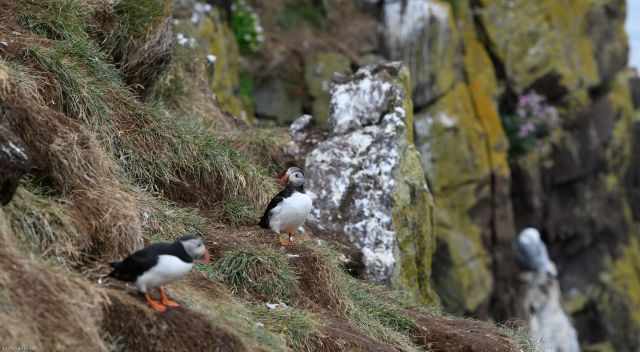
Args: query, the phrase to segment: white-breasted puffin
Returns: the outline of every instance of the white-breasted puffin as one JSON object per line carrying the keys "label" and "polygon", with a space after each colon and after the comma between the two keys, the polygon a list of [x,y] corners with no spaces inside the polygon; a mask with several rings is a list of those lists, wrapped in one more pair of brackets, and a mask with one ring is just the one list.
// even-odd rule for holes
{"label": "white-breasted puffin", "polygon": [[290,245],[295,234],[298,228],[302,226],[306,220],[312,208],[312,198],[304,191],[304,174],[302,169],[298,167],[289,167],[280,180],[286,187],[274,197],[269,203],[259,224],[263,228],[270,229],[279,235],[285,231],[289,236],[287,241],[281,241],[281,245]]}
{"label": "white-breasted puffin", "polygon": [[[110,263],[113,270],[108,276],[123,281],[134,282],[139,292],[143,293],[150,306],[156,311],[163,312],[169,307],[176,307],[180,305],[167,297],[162,286],[177,280],[191,272],[194,262],[209,263],[209,254],[202,241],[199,237],[192,235],[186,235],[171,243],[162,242],[152,244],[135,252],[123,260]],[[148,292],[157,287],[160,293],[160,301],[153,300]]]}

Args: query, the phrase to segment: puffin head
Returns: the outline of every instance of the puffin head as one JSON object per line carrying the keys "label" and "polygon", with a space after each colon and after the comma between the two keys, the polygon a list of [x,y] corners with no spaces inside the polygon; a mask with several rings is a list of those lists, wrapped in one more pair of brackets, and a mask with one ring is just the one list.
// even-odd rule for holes
{"label": "puffin head", "polygon": [[280,183],[284,186],[285,185],[290,184],[294,186],[303,186],[305,181],[304,177],[304,173],[302,169],[298,167],[289,167],[286,171],[279,179]]}
{"label": "puffin head", "polygon": [[528,245],[536,245],[542,242],[540,234],[538,230],[534,228],[529,227],[524,229],[519,236],[519,239],[523,244]]}
{"label": "puffin head", "polygon": [[186,235],[177,239],[176,242],[179,242],[183,247],[188,255],[196,262],[205,264],[209,262],[210,258],[209,254],[201,238],[194,235]]}

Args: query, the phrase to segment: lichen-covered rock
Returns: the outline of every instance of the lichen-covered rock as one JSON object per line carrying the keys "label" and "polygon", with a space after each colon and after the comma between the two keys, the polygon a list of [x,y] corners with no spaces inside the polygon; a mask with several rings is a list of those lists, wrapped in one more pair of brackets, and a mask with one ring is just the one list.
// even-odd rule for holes
{"label": "lichen-covered rock", "polygon": [[295,94],[296,87],[284,80],[274,77],[270,77],[265,80],[258,83],[255,88],[255,112],[258,117],[267,119],[274,120],[283,125],[288,124],[302,114],[303,108],[303,96]]}
{"label": "lichen-covered rock", "polygon": [[459,84],[426,111],[416,115],[415,124],[416,144],[420,152],[423,166],[437,200],[438,208],[435,221],[438,238],[438,247],[434,264],[434,284],[446,308],[450,311],[459,313],[475,311],[479,305],[487,300],[492,289],[493,281],[490,269],[491,258],[483,244],[481,227],[475,222],[471,214],[480,201],[490,197],[486,181],[490,176],[491,167],[487,150],[487,137],[480,122],[475,115],[468,87],[463,84]]}
{"label": "lichen-covered rock", "polygon": [[413,82],[412,87],[414,104],[418,107],[427,105],[452,87],[461,76],[460,65],[460,40],[454,25],[452,13],[448,4],[435,0],[411,0],[407,1],[386,1],[383,6],[384,24],[384,35],[387,53],[392,60],[402,60],[409,68]]}
{"label": "lichen-covered rock", "polygon": [[29,171],[31,163],[29,157],[27,156],[25,147],[21,141],[9,130],[0,124],[0,205],[5,205],[9,203],[13,197],[17,188],[20,179],[25,173]]}
{"label": "lichen-covered rock", "polygon": [[412,143],[412,118],[411,99],[404,93],[409,84],[408,72],[397,63],[362,68],[354,76],[332,86],[328,138],[316,146],[307,156],[306,169],[309,190],[317,195],[309,223],[319,230],[344,235],[362,251],[368,278],[380,282],[391,282],[409,287],[424,300],[434,300],[429,283],[431,254],[434,250],[433,223],[433,200],[424,179],[419,157]]}
{"label": "lichen-covered rock", "polygon": [[555,259],[561,272],[560,281],[564,291],[570,295],[570,311],[584,346],[613,346],[616,351],[636,351],[640,345],[639,337],[640,321],[636,313],[639,294],[637,289],[640,278],[635,268],[640,267],[640,252],[634,242],[637,234],[633,211],[634,195],[638,186],[629,180],[636,166],[633,156],[633,108],[626,77],[622,75],[608,84],[612,87],[607,93],[597,97],[571,117],[574,123],[557,132],[536,151],[513,163],[514,209],[518,226],[540,225],[547,237],[551,257]]}
{"label": "lichen-covered rock", "polygon": [[533,89],[542,93],[553,100],[563,99],[568,92],[572,95],[600,82],[597,63],[592,42],[586,33],[587,23],[587,15],[594,1],[574,0],[564,3],[553,0],[530,1],[522,0],[513,1],[491,0],[481,0],[482,7],[478,10],[481,22],[486,31],[492,48],[496,56],[504,66],[504,70],[515,90],[521,92],[527,89]]}
{"label": "lichen-covered rock", "polygon": [[529,325],[529,334],[532,340],[541,347],[541,351],[546,352],[579,352],[580,348],[576,331],[569,318],[564,311],[560,303],[561,299],[560,287],[558,281],[544,272],[530,272],[523,273],[522,277],[525,283],[525,294],[523,298],[522,307],[525,312],[527,312]]}
{"label": "lichen-covered rock", "polygon": [[177,45],[193,50],[186,59],[202,61],[207,67],[205,78],[208,82],[209,89],[215,96],[221,109],[228,112],[246,122],[253,122],[253,111],[243,101],[239,95],[240,87],[240,55],[235,36],[224,19],[219,8],[199,1],[191,0],[182,0],[176,3],[176,19],[174,23],[174,31],[177,37]]}
{"label": "lichen-covered rock", "polygon": [[332,77],[335,73],[346,74],[350,72],[350,60],[342,54],[331,52],[318,52],[310,55],[305,61],[305,80],[308,92],[312,100],[312,109],[315,123],[321,126],[325,126],[329,116],[330,97],[329,90]]}

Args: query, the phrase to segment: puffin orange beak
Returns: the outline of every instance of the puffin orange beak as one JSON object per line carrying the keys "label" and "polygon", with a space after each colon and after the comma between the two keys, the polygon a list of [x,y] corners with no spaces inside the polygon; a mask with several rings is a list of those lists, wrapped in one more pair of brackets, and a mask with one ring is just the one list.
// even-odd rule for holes
{"label": "puffin orange beak", "polygon": [[208,264],[210,261],[210,256],[208,251],[205,251],[205,252],[202,259],[199,259],[195,261],[202,264]]}
{"label": "puffin orange beak", "polygon": [[286,186],[286,185],[288,182],[288,175],[286,172],[278,179],[281,186]]}

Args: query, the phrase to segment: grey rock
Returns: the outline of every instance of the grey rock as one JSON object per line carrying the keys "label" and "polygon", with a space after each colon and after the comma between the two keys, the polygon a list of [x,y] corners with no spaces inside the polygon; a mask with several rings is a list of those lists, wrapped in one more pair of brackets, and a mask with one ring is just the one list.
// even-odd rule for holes
{"label": "grey rock", "polygon": [[418,188],[414,190],[418,196],[429,192],[424,180],[417,152],[408,141],[406,120],[411,118],[411,113],[404,110],[405,94],[398,76],[400,67],[397,63],[363,68],[351,77],[338,83],[334,82],[330,90],[331,100],[328,138],[317,145],[307,156],[305,169],[308,182],[308,189],[316,195],[309,223],[322,232],[341,234],[362,251],[366,277],[376,282],[390,282],[396,268],[398,248],[397,237],[400,225],[394,222],[395,193],[404,181],[398,171],[404,160],[413,157],[419,170]]}
{"label": "grey rock", "polygon": [[302,113],[303,102],[301,97],[291,94],[291,90],[286,83],[281,80],[274,78],[270,78],[265,81],[260,83],[256,88],[254,97],[255,99],[255,112],[258,117],[271,119],[283,124],[291,122]]}

